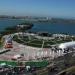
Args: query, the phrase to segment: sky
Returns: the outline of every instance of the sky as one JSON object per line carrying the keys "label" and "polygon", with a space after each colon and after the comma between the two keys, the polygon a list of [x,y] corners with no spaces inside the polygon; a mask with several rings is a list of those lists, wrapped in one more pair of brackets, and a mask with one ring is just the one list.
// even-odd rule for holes
{"label": "sky", "polygon": [[71,18],[75,18],[75,0],[0,0],[0,15],[8,15],[23,16],[29,16],[27,15],[32,16],[43,16],[56,17]]}

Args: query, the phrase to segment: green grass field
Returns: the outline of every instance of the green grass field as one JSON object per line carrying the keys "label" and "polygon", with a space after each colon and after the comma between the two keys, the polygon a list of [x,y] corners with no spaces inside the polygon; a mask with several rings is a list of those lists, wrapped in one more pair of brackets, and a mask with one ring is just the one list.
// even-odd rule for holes
{"label": "green grass field", "polygon": [[[22,62],[26,64],[25,65],[33,66],[43,68],[47,66],[49,64],[48,61],[39,61],[35,62],[33,61],[30,61],[26,62]],[[17,61],[1,61],[0,59],[0,65],[2,63],[6,63],[7,65],[11,65],[12,67],[19,66]]]}
{"label": "green grass field", "polygon": [[[59,44],[61,43],[68,42],[72,41],[71,38],[64,39],[60,38],[62,39],[55,38],[57,39],[48,40],[38,39],[32,36],[30,36],[30,38],[27,36],[22,37],[18,38],[19,37],[15,35],[13,39],[15,41],[19,43],[20,43],[34,47],[42,47],[42,46],[43,40],[44,42],[44,46],[43,47],[45,48],[49,48],[51,44],[52,45]],[[75,40],[74,36],[72,39]]]}

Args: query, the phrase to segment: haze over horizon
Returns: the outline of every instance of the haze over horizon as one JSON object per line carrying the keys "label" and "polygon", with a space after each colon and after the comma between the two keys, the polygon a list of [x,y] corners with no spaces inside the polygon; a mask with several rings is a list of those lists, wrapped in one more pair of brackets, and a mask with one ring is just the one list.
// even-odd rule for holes
{"label": "haze over horizon", "polygon": [[46,16],[55,17],[59,17],[62,18],[60,17],[65,18],[75,18],[75,0],[0,0],[0,15],[8,15],[23,16]]}

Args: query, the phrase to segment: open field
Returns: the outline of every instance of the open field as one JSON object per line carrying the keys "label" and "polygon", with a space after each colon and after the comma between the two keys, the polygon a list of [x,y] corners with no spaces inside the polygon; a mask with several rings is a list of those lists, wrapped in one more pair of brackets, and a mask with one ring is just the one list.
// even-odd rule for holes
{"label": "open field", "polygon": [[[31,35],[26,36],[22,36],[16,35],[13,37],[13,40],[19,43],[30,46],[35,47],[37,47],[41,48],[43,44],[44,49],[45,48],[50,48],[51,45],[53,45],[67,42],[74,41],[75,41],[75,37],[61,38],[56,38],[52,39],[53,38],[51,37],[48,38],[52,38],[51,39],[47,39],[48,37],[46,37],[45,36],[46,40],[45,38],[44,40],[42,36],[40,40],[40,38],[36,38],[35,36],[29,36]],[[40,36],[39,35],[39,37],[40,37]]]}

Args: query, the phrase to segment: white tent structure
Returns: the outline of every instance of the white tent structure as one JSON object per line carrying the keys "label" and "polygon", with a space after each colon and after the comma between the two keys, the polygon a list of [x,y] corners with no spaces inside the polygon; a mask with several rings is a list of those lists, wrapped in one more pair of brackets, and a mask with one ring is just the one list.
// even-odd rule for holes
{"label": "white tent structure", "polygon": [[63,50],[69,48],[74,48],[75,46],[75,41],[70,41],[72,42],[61,43],[58,47],[58,48]]}

